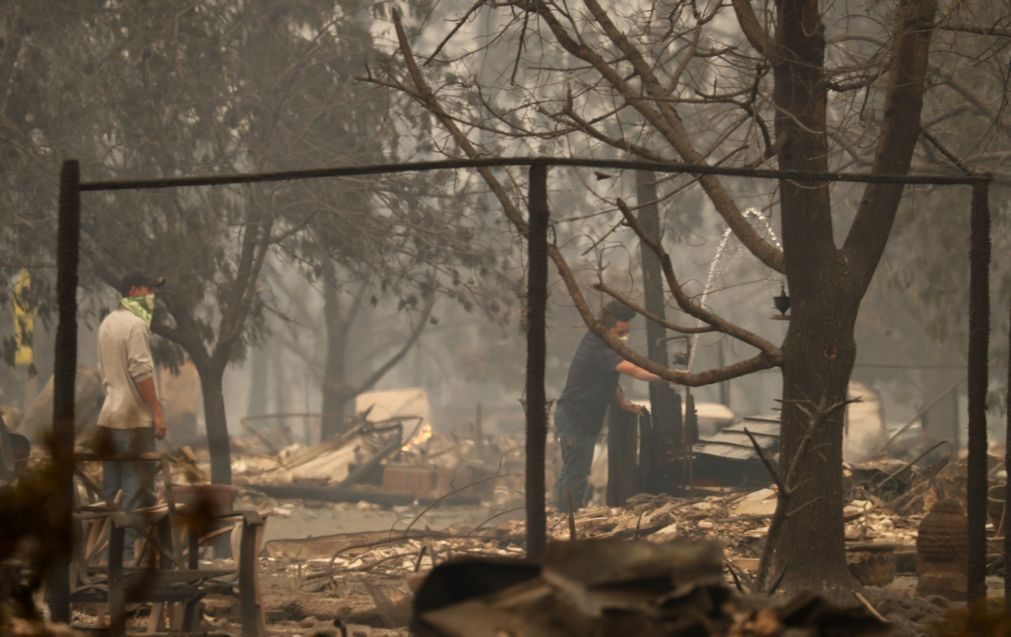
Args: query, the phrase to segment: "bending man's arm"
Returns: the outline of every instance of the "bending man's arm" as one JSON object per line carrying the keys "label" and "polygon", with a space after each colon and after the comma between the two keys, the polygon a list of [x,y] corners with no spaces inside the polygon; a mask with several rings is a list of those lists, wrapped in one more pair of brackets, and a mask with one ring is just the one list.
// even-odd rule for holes
{"label": "bending man's arm", "polygon": [[651,382],[664,380],[657,375],[642,368],[627,360],[624,360],[615,367],[615,371],[630,376],[639,380]]}

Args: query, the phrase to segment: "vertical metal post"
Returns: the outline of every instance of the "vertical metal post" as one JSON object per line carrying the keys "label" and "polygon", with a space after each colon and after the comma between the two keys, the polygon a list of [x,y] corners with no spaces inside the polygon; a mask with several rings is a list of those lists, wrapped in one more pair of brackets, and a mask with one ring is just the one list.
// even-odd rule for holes
{"label": "vertical metal post", "polygon": [[[719,383],[719,397],[720,403],[727,407],[731,407],[730,380],[724,380]],[[718,342],[718,355],[720,367],[725,367],[727,363],[726,348],[726,336],[721,336]]]}
{"label": "vertical metal post", "polygon": [[[1005,457],[1005,467],[1011,467],[1011,303],[1009,303],[1009,332],[1008,347],[1009,357],[1007,361],[1006,410]],[[1008,529],[1011,521],[1006,518],[1011,510],[1011,488],[1005,488],[1005,525],[1003,530],[1004,536],[1004,556],[1011,555],[1011,534]],[[1005,565],[1004,585],[1006,614],[1011,617],[1011,577],[1009,577]],[[1006,480],[1007,485],[1011,480]]]}
{"label": "vertical metal post", "polygon": [[969,548],[968,557],[968,603],[982,603],[986,596],[985,574],[986,568],[987,474],[987,442],[986,399],[988,380],[989,303],[989,266],[991,249],[987,183],[973,184],[971,212],[968,370],[968,464],[967,487],[968,531]]}
{"label": "vertical metal post", "polygon": [[528,200],[529,204],[527,313],[526,430],[526,527],[527,557],[537,560],[543,559],[546,547],[545,478],[545,450],[547,430],[545,375],[546,344],[547,254],[547,234],[549,214],[547,195],[547,168],[546,164],[534,163],[529,170]]}
{"label": "vertical metal post", "polygon": [[70,622],[69,597],[69,564],[72,545],[73,459],[75,431],[74,412],[75,381],[77,350],[77,302],[80,220],[79,164],[75,159],[63,162],[61,173],[58,218],[57,257],[57,285],[58,321],[55,344],[52,455],[55,470],[53,474],[55,479],[52,514],[57,545],[52,547],[55,556],[51,563],[49,600],[51,615],[55,622]]}

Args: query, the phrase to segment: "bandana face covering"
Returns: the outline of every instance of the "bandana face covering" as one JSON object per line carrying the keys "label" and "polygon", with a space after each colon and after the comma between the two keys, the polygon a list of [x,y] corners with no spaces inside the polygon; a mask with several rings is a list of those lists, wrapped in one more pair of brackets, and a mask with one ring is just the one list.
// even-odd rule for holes
{"label": "bandana face covering", "polygon": [[121,306],[145,322],[146,325],[149,329],[152,321],[155,298],[154,293],[149,295],[136,297],[125,297],[121,299]]}

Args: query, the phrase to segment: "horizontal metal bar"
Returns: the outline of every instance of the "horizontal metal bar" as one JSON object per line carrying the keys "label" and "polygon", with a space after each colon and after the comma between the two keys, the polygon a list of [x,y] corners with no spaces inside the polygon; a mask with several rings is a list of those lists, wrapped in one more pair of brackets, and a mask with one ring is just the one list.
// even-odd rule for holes
{"label": "horizontal metal bar", "polygon": [[648,170],[664,173],[685,173],[697,175],[715,175],[807,181],[959,185],[991,182],[993,177],[989,174],[955,175],[915,175],[861,174],[842,172],[820,172],[790,171],[677,163],[598,159],[535,157],[518,157],[424,161],[419,162],[330,167],[287,171],[175,177],[146,179],[85,181],[80,184],[80,191],[100,191],[157,189],[181,187],[211,186],[335,177],[344,177],[440,170],[542,165],[631,170]]}

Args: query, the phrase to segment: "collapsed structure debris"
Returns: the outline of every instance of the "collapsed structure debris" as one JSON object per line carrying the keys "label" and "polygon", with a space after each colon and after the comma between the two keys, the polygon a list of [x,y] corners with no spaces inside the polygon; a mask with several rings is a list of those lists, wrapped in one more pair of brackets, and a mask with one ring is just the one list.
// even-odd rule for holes
{"label": "collapsed structure debris", "polygon": [[[241,497],[252,508],[281,516],[288,506],[276,498],[347,502],[342,510],[356,511],[367,501],[397,508],[406,519],[421,519],[430,504],[488,504],[487,522],[430,530],[423,522],[401,529],[268,541],[260,560],[265,580],[275,582],[262,599],[267,620],[302,627],[330,625],[333,619],[394,630],[407,623],[413,591],[430,572],[464,559],[492,556],[513,561],[525,552],[523,520],[500,521],[499,515],[515,510],[522,500],[522,488],[515,474],[523,456],[519,441],[486,437],[481,442],[440,434],[419,418],[397,417],[389,421],[375,420],[361,413],[346,433],[314,446],[287,442],[283,434],[266,436],[278,446],[274,454],[256,434],[236,439],[234,468]],[[723,546],[721,581],[715,589],[700,588],[706,595],[727,593],[736,581],[746,591],[752,586],[777,499],[775,488],[758,488],[769,480],[721,481],[705,484],[705,473],[695,470],[693,492],[674,495],[640,493],[632,481],[622,507],[593,506],[576,514],[570,531],[567,516],[549,515],[549,532],[556,545],[567,539],[633,540],[622,545],[650,542],[662,547],[671,540],[715,540]],[[925,511],[945,497],[962,497],[966,459],[920,468],[904,460],[878,458],[846,467],[849,503],[845,511],[848,557],[852,573],[867,587],[885,587],[895,578],[908,581],[915,574],[917,529]],[[172,467],[187,482],[208,482],[204,454],[182,446],[171,454]],[[776,435],[761,429],[763,421],[751,419],[723,429],[727,436],[739,435],[751,447],[744,428],[751,432],[770,453],[775,451]],[[894,614],[907,612],[886,597],[873,605],[892,621]],[[759,612],[777,621],[768,625],[782,627],[781,607],[759,606]],[[581,600],[576,610],[590,608],[593,595],[568,592]],[[579,590],[548,578],[541,586]],[[947,608],[915,597],[920,606],[932,604],[932,614]],[[577,626],[586,619],[578,614],[566,620]],[[661,615],[673,608],[673,602],[657,611]],[[729,604],[745,603],[734,593]],[[997,455],[990,473],[997,477]],[[995,528],[1003,512],[993,514]],[[700,450],[711,435],[698,441]],[[221,613],[210,604],[207,613]],[[725,449],[747,449],[728,444]]]}
{"label": "collapsed structure debris", "polygon": [[782,604],[735,594],[722,582],[723,559],[719,546],[711,542],[673,542],[663,543],[585,540],[550,544],[542,566],[522,561],[466,561],[435,568],[420,587],[415,599],[412,627],[419,635],[431,637],[492,637],[504,634],[520,634],[534,637],[576,635],[637,635],[675,637],[694,635],[868,635],[884,632],[889,625],[861,608],[841,609],[817,597],[807,596]]}
{"label": "collapsed structure debris", "polygon": [[[263,604],[267,620],[286,626],[330,626],[333,619],[392,630],[406,625],[413,591],[433,568],[476,557],[518,558],[524,554],[524,522],[496,519],[522,493],[514,478],[496,478],[488,482],[497,486],[479,496],[489,505],[486,522],[429,530],[423,520],[429,499],[408,495],[396,506],[405,520],[398,529],[266,542],[260,565],[266,583]],[[648,541],[662,546],[671,540],[712,540],[723,546],[721,591],[727,592],[736,580],[745,591],[753,586],[759,558],[777,501],[774,487],[747,491],[726,488],[695,492],[692,497],[641,493],[630,497],[623,507],[591,506],[574,517],[572,533],[566,515],[550,514],[547,525],[554,545],[569,539],[606,539],[628,545]],[[873,588],[887,585],[892,576],[906,582],[915,575],[917,530],[923,515],[943,493],[958,493],[957,485],[964,480],[964,458],[934,471],[911,468],[902,497],[910,512],[899,516],[878,491],[852,488],[845,516],[851,570],[862,583]],[[286,507],[261,487],[276,476],[297,473],[298,468],[340,449],[334,458],[349,458],[345,479],[398,437],[395,429],[373,423],[349,438],[352,454],[337,440],[321,446],[288,448],[280,458],[248,451],[236,459],[236,474],[244,484],[240,489],[240,505],[263,511],[279,511]],[[480,459],[472,442],[432,433],[423,443],[408,426],[397,450],[371,466],[381,468],[411,467],[414,475],[440,461],[457,468]],[[173,456],[175,472],[200,479],[204,459],[183,446]],[[873,482],[896,471],[898,464],[870,463],[849,467],[850,477],[878,470]],[[909,610],[888,597],[873,598],[873,606],[893,620]],[[506,441],[490,441],[487,458],[499,457],[506,468],[519,451],[509,449]],[[924,622],[938,619],[946,608],[916,596]],[[356,483],[344,488],[375,494],[383,493],[383,479],[372,474],[370,483]],[[339,489],[337,480],[315,485],[311,480],[286,484],[291,488]],[[781,622],[779,607],[764,611],[758,610]],[[347,503],[347,511],[363,507]],[[444,496],[440,503],[451,503],[453,498]],[[211,604],[207,613],[221,613]],[[510,498],[499,498],[512,490]]]}
{"label": "collapsed structure debris", "polygon": [[769,417],[748,417],[709,436],[701,438],[693,447],[693,485],[710,486],[736,486],[742,488],[751,488],[769,483],[768,472],[749,437],[749,432],[768,457],[772,457],[779,449],[779,419]]}

